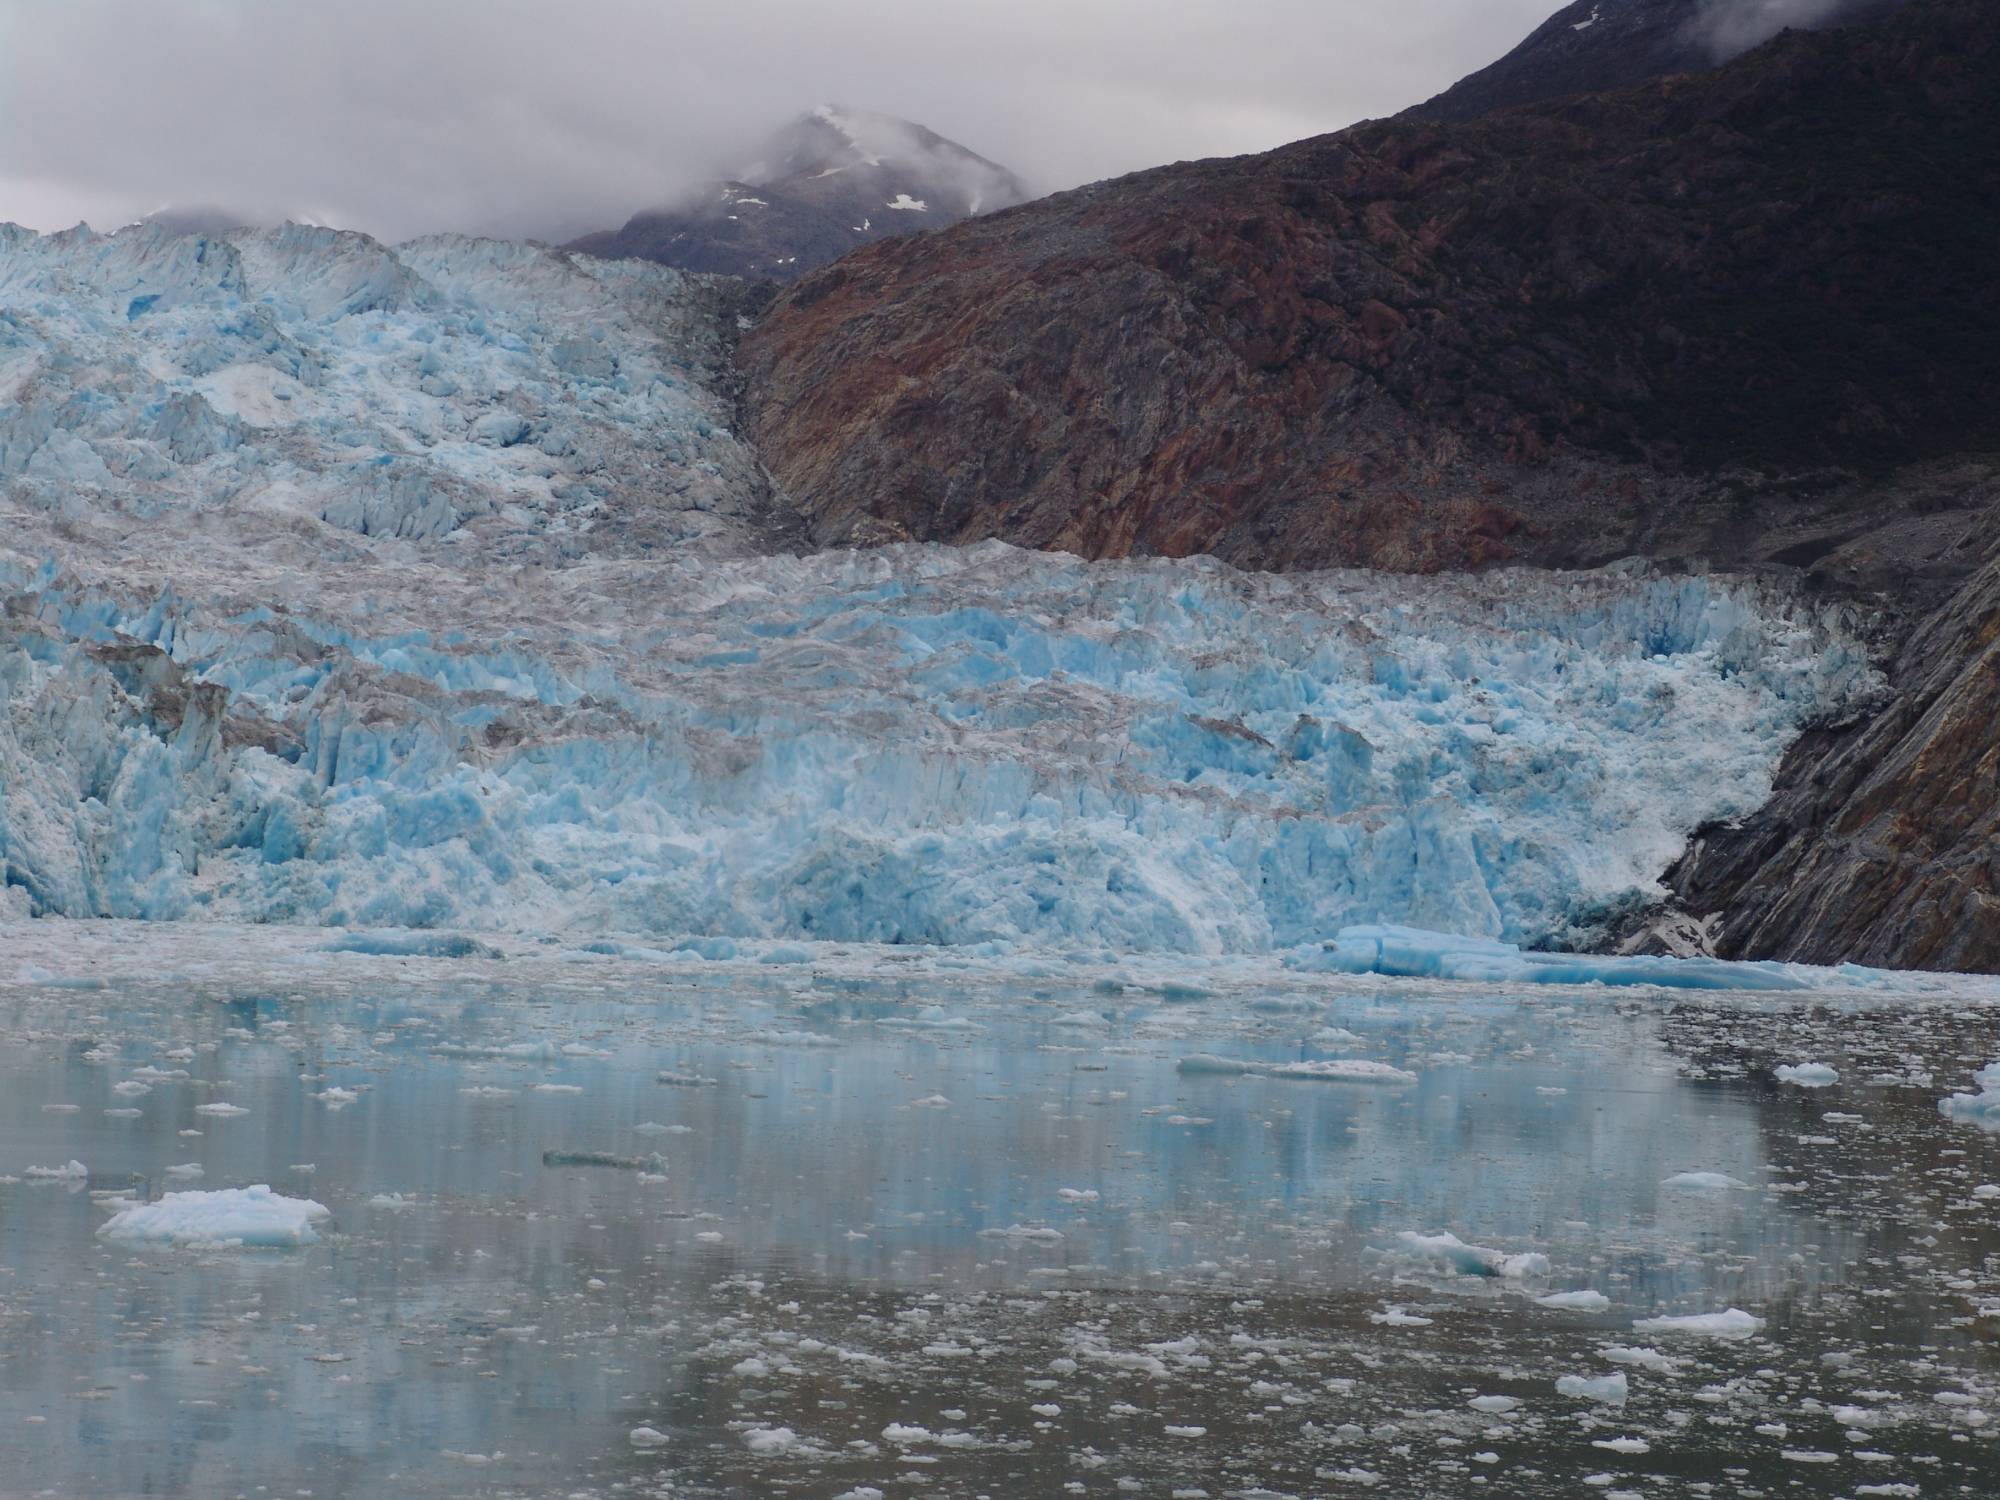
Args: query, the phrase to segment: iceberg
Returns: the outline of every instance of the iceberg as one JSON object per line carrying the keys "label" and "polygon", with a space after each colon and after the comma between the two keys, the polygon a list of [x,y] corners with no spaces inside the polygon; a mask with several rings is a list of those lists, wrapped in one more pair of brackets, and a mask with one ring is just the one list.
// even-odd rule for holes
{"label": "iceberg", "polygon": [[313,1244],[319,1239],[313,1225],[329,1216],[329,1210],[315,1201],[278,1196],[266,1184],[239,1189],[169,1193],[156,1202],[120,1210],[97,1231],[106,1239],[216,1248],[223,1247],[289,1248]]}

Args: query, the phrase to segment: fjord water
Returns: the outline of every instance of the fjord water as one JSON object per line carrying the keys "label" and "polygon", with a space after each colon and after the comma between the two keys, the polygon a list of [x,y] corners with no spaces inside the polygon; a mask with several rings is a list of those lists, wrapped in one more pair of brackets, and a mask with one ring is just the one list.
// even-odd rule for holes
{"label": "fjord water", "polygon": [[[1350,978],[1176,985],[1083,965],[1074,980],[1022,980],[885,955],[780,965],[638,965],[571,949],[462,963],[279,952],[192,963],[186,935],[146,973],[143,935],[114,963],[0,986],[0,1493],[71,1495],[1285,1495],[1993,1493],[2000,1376],[1991,1351],[2000,1286],[1996,1138],[1937,1109],[1993,1053],[1993,996],[1974,987],[1718,997]],[[314,1242],[283,1250],[135,1243],[98,1234],[120,1202],[261,1184],[329,1209]],[[1183,1069],[1201,1055],[1258,1065],[1345,1058],[1384,1064],[1371,1083]],[[1634,1322],[1733,1310],[1761,1321],[1722,1338]],[[1839,1075],[1819,1088],[1779,1080],[1807,1061]],[[1429,1236],[1500,1252],[1489,1266]],[[30,1178],[76,1160],[88,1178]]]}

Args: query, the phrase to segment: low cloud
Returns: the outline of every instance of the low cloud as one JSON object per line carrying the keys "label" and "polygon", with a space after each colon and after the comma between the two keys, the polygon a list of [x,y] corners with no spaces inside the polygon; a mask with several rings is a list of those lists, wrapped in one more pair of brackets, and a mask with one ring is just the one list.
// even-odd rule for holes
{"label": "low cloud", "polygon": [[766,133],[827,98],[916,119],[1050,190],[1175,159],[1258,150],[1411,105],[1508,50],[1555,6],[1552,0],[1158,0],[574,0],[40,0],[0,0],[0,217],[52,229],[86,217],[104,227],[168,205],[218,205],[257,219],[304,215],[396,238],[443,229],[556,237],[615,224],[721,167],[733,169]]}

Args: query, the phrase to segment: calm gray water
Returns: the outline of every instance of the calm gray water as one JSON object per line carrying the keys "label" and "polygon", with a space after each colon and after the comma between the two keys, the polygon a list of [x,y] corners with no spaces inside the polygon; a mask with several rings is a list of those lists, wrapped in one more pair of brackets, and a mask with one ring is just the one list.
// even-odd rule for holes
{"label": "calm gray water", "polygon": [[[276,975],[267,989],[9,990],[0,1001],[0,1175],[0,1282],[0,1496],[1335,1495],[1928,1495],[2000,1493],[2000,1234],[1996,1140],[1938,1115],[1936,1101],[1997,1052],[1991,1011],[1498,996],[1470,987],[1390,987],[1273,1007],[1079,991],[953,992],[935,985],[674,980],[557,994],[482,982],[294,992]],[[261,1183],[330,1209],[319,1244],[282,1251],[134,1246],[97,1235],[120,1200]],[[1180,1072],[1196,1053],[1256,1061],[1363,1057],[1414,1072],[1413,1084],[1359,1084]],[[1547,1259],[1546,1275],[1467,1275],[1398,1241],[1409,1231]],[[1634,1320],[1737,1309],[1764,1321],[1744,1339],[1634,1331]],[[1623,1405],[1557,1391],[1558,1378],[1624,1372]],[[1815,1090],[1777,1082],[1775,1066],[1828,1062],[1841,1082]],[[545,1152],[629,1157],[638,1167],[549,1165]],[[25,1173],[77,1159],[88,1182],[27,1181]],[[1603,1310],[1543,1306],[1544,1295],[1599,1291]],[[1663,1187],[1683,1172],[1723,1173],[1743,1186]]]}

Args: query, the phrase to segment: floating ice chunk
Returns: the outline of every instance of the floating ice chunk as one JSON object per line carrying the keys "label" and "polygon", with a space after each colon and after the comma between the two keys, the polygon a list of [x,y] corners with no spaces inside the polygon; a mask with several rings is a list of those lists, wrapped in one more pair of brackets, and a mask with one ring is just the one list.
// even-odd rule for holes
{"label": "floating ice chunk", "polygon": [[1558,1394],[1568,1398],[1586,1400],[1598,1403],[1623,1406],[1629,1398],[1629,1379],[1622,1370],[1599,1378],[1568,1374],[1557,1379],[1556,1388]]}
{"label": "floating ice chunk", "polygon": [[1166,1436],[1182,1438],[1200,1438],[1206,1436],[1208,1431],[1207,1427],[1203,1425],[1189,1425],[1167,1424],[1163,1429]]}
{"label": "floating ice chunk", "polygon": [[560,1054],[557,1045],[545,1038],[509,1044],[489,1045],[443,1044],[433,1049],[439,1056],[531,1061],[542,1060],[555,1060]]}
{"label": "floating ice chunk", "polygon": [[1647,985],[1701,990],[1798,991],[1837,977],[1859,983],[1862,976],[1810,970],[1773,962],[1728,962],[1704,958],[1612,957],[1562,953],[1527,952],[1512,943],[1393,925],[1372,924],[1343,927],[1333,941],[1294,948],[1286,960],[1288,967],[1309,971],[1514,983],[1623,986]]}
{"label": "floating ice chunk", "polygon": [[1185,1075],[1262,1076],[1288,1080],[1370,1084],[1408,1085],[1418,1082],[1417,1074],[1384,1063],[1362,1059],[1311,1060],[1278,1063],[1266,1063],[1230,1058],[1212,1054],[1194,1054],[1178,1060],[1177,1071]]}
{"label": "floating ice chunk", "polygon": [[1661,1373],[1672,1373],[1678,1369],[1681,1362],[1664,1355],[1652,1348],[1644,1347],[1609,1345],[1600,1350],[1601,1357],[1613,1363],[1649,1369]]}
{"label": "floating ice chunk", "polygon": [[1490,1248],[1467,1244],[1448,1232],[1427,1236],[1411,1230],[1397,1234],[1397,1244],[1406,1251],[1421,1258],[1442,1263],[1458,1274],[1514,1279],[1548,1275],[1549,1263],[1545,1255],[1534,1252],[1509,1254]]}
{"label": "floating ice chunk", "polygon": [[800,1445],[800,1439],[794,1430],[788,1427],[757,1426],[748,1429],[742,1433],[742,1440],[752,1453],[762,1456],[784,1453]]}
{"label": "floating ice chunk", "polygon": [[885,1441],[898,1446],[909,1446],[925,1444],[933,1440],[932,1432],[921,1425],[892,1423],[882,1429],[881,1436]]}
{"label": "floating ice chunk", "polygon": [[505,956],[497,949],[462,935],[419,931],[413,932],[384,931],[349,933],[336,938],[324,945],[324,952],[411,958],[467,959],[472,958],[499,959]]}
{"label": "floating ice chunk", "polygon": [[628,1435],[628,1440],[632,1446],[640,1448],[657,1448],[665,1445],[669,1440],[666,1434],[653,1427],[644,1425],[633,1428]]}
{"label": "floating ice chunk", "polygon": [[204,1168],[197,1162],[169,1166],[164,1169],[164,1175],[179,1179],[188,1179],[199,1178],[205,1175]]}
{"label": "floating ice chunk", "polygon": [[1720,1191],[1749,1188],[1749,1184],[1723,1173],[1708,1171],[1690,1171],[1676,1174],[1662,1181],[1661,1186],[1668,1189],[1691,1191]]}
{"label": "floating ice chunk", "polygon": [[1470,1408],[1487,1414],[1504,1414],[1516,1409],[1522,1404],[1518,1398],[1501,1395],[1482,1395],[1471,1398],[1467,1403]]}
{"label": "floating ice chunk", "polygon": [[1074,1204],[1090,1204],[1100,1201],[1100,1193],[1095,1190],[1085,1190],[1070,1188],[1057,1189],[1057,1197],[1063,1201]]}
{"label": "floating ice chunk", "polygon": [[1794,1065],[1781,1065],[1776,1068],[1775,1074],[1779,1081],[1807,1088],[1820,1088],[1830,1086],[1838,1082],[1839,1074],[1834,1068],[1819,1062],[1807,1062]]}
{"label": "floating ice chunk", "polygon": [[122,1210],[98,1230],[100,1236],[111,1239],[199,1246],[231,1246],[282,1248],[314,1244],[318,1238],[312,1224],[329,1217],[329,1210],[315,1201],[283,1197],[262,1184],[248,1188],[170,1193],[154,1203]]}
{"label": "floating ice chunk", "polygon": [[77,1182],[87,1180],[89,1169],[82,1163],[73,1159],[56,1168],[31,1166],[24,1169],[24,1176],[31,1180]]}
{"label": "floating ice chunk", "polygon": [[987,1228],[978,1232],[981,1238],[1024,1240],[1051,1244],[1064,1240],[1062,1232],[1047,1227],[1025,1226],[1017,1223],[1003,1228]]}
{"label": "floating ice chunk", "polygon": [[315,1093],[312,1097],[332,1108],[338,1109],[358,1101],[359,1096],[357,1092],[339,1087],[330,1087]]}
{"label": "floating ice chunk", "polygon": [[1052,1018],[1049,1025],[1081,1029],[1105,1029],[1110,1024],[1103,1015],[1095,1012],[1081,1011],[1073,1011]]}
{"label": "floating ice chunk", "polygon": [[544,1082],[530,1085],[530,1092],[548,1095],[571,1096],[581,1096],[585,1091],[580,1085]]}
{"label": "floating ice chunk", "polygon": [[235,1118],[249,1114],[248,1109],[228,1102],[215,1102],[195,1106],[195,1114],[216,1118]]}
{"label": "floating ice chunk", "polygon": [[1603,1313],[1611,1307],[1609,1299],[1601,1292],[1586,1289],[1540,1296],[1536,1300],[1539,1305],[1553,1309],[1589,1313]]}
{"label": "floating ice chunk", "polygon": [[573,1167],[642,1171],[661,1173],[667,1171],[667,1163],[659,1153],[653,1153],[643,1157],[626,1156],[608,1152],[545,1150],[542,1155],[543,1165],[554,1168]]}
{"label": "floating ice chunk", "polygon": [[1368,1084],[1409,1085],[1418,1082],[1418,1074],[1380,1062],[1358,1059],[1340,1059],[1319,1061],[1302,1061],[1275,1065],[1266,1070],[1270,1076],[1282,1079]]}
{"label": "floating ice chunk", "polygon": [[716,1085],[717,1079],[689,1073],[670,1070],[662,1070],[656,1076],[656,1081],[661,1084],[676,1087],[711,1087]]}
{"label": "floating ice chunk", "polygon": [[1979,1070],[1973,1077],[1981,1092],[1974,1094],[1955,1094],[1939,1102],[1939,1111],[1947,1118],[1973,1123],[1986,1130],[2000,1132],[2000,1061]]}
{"label": "floating ice chunk", "polygon": [[1748,1338],[1763,1328],[1764,1321],[1738,1309],[1732,1308],[1718,1313],[1677,1316],[1662,1316],[1634,1321],[1633,1327],[1636,1332],[1692,1337],[1727,1339]]}
{"label": "floating ice chunk", "polygon": [[1642,1455],[1651,1451],[1651,1445],[1645,1440],[1627,1436],[1610,1439],[1592,1440],[1592,1446],[1599,1449],[1627,1455]]}
{"label": "floating ice chunk", "polygon": [[387,1211],[399,1211],[419,1206],[419,1200],[412,1196],[408,1196],[398,1193],[378,1193],[367,1199],[367,1206],[373,1209]]}
{"label": "floating ice chunk", "polygon": [[1402,1327],[1425,1327],[1432,1326],[1434,1320],[1410,1313],[1400,1307],[1392,1306],[1382,1312],[1370,1314],[1370,1322],[1379,1326]]}

